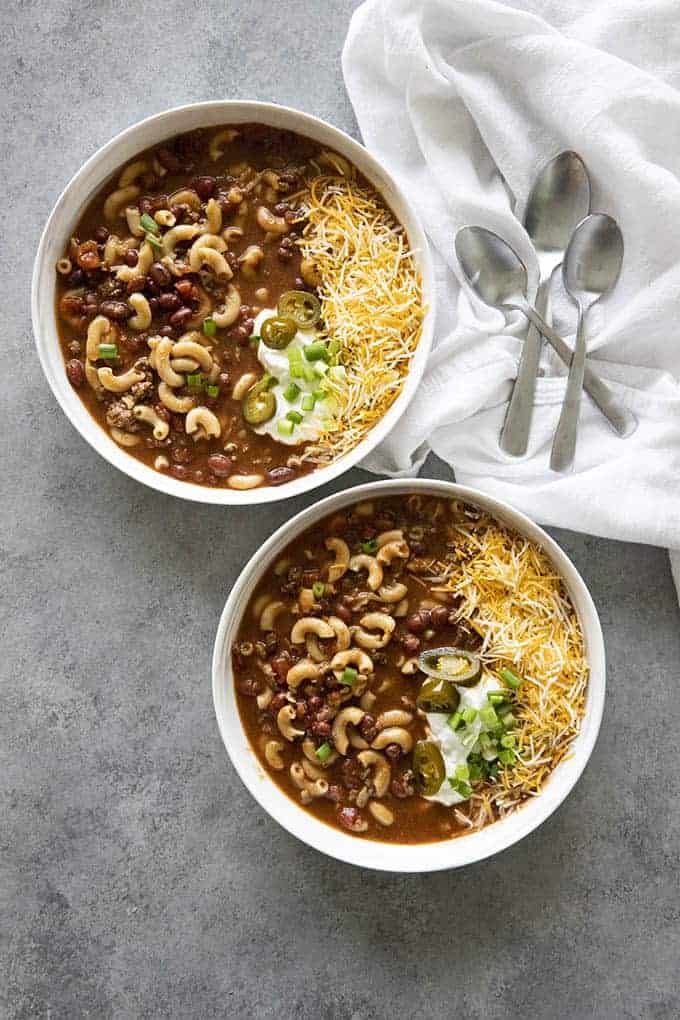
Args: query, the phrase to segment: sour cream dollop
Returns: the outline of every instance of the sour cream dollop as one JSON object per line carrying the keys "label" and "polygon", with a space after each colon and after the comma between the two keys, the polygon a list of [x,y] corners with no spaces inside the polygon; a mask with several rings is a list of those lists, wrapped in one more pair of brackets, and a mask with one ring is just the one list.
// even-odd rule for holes
{"label": "sour cream dollop", "polygon": [[[428,738],[437,745],[444,761],[446,776],[438,792],[425,798],[449,806],[460,803],[466,800],[449,784],[449,778],[455,776],[456,767],[466,763],[483,727],[479,716],[464,729],[469,738],[465,745],[461,738],[462,731],[455,731],[449,726],[447,721],[450,716],[446,713],[427,713],[426,717],[429,730]],[[495,677],[484,675],[474,687],[457,687],[460,697],[458,712],[471,707],[478,711],[485,706],[488,693],[495,690],[501,690],[502,686]]]}
{"label": "sour cream dollop", "polygon": [[[278,442],[293,446],[306,442],[317,440],[324,430],[324,421],[333,414],[334,404],[330,398],[316,399],[313,410],[305,411],[302,407],[303,396],[318,392],[322,379],[318,375],[313,382],[302,378],[291,379],[288,352],[298,348],[302,352],[303,348],[319,339],[319,333],[315,328],[306,330],[298,329],[294,337],[285,349],[278,350],[268,347],[261,339],[258,344],[257,356],[265,371],[277,380],[270,390],[276,398],[276,409],[274,415],[267,421],[251,428],[259,435],[268,435]],[[297,411],[302,417],[302,421],[295,425],[290,435],[283,434],[279,429],[279,422],[284,421],[289,411]],[[254,334],[260,334],[263,322],[277,314],[276,309],[263,309],[257,316],[254,323]],[[290,401],[282,395],[291,382],[295,383],[300,392],[294,400]]]}

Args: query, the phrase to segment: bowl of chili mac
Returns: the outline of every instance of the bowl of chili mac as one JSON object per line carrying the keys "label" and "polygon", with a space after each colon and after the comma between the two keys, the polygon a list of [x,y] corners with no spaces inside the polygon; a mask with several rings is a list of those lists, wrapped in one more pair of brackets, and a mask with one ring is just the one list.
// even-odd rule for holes
{"label": "bowl of chili mac", "polygon": [[257,504],[296,495],[324,483],[365,457],[387,434],[414,393],[423,371],[432,338],[433,274],[425,237],[411,205],[388,173],[361,145],[339,130],[308,114],[266,103],[229,101],[196,104],[168,111],[131,126],[94,154],[66,187],[48,220],[36,257],[32,295],[33,328],[42,366],[60,405],[82,436],[108,461],[146,485],[183,498],[223,504]]}
{"label": "bowl of chili mac", "polygon": [[471,864],[511,846],[546,820],[575,785],[594,748],[603,711],[605,688],[604,646],[598,616],[586,586],[568,557],[542,529],[506,504],[460,485],[426,480],[373,482],[326,498],[285,523],[247,564],[225,604],[214,647],[212,684],[217,723],[233,764],[252,795],[275,820],[310,846],[348,863],[389,871],[430,871]]}

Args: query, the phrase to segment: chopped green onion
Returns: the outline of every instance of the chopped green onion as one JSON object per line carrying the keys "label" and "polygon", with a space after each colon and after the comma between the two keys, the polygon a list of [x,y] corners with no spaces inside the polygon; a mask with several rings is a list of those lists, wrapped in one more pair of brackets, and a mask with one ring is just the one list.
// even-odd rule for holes
{"label": "chopped green onion", "polygon": [[511,729],[515,725],[516,719],[512,712],[508,712],[503,715],[502,720],[505,729]]}
{"label": "chopped green onion", "polygon": [[190,389],[197,389],[202,388],[203,384],[203,375],[199,372],[200,373],[188,374],[186,377],[187,384]]}
{"label": "chopped green onion", "polygon": [[289,371],[291,378],[305,378],[304,366],[301,351],[297,348],[289,348],[287,352],[289,367]]}
{"label": "chopped green onion", "polygon": [[494,709],[491,705],[480,709],[479,715],[483,724],[488,728],[492,728],[498,724],[498,718]]}
{"label": "chopped green onion", "polygon": [[522,681],[513,671],[507,668],[503,668],[499,674],[502,680],[510,687],[514,690],[518,690],[521,685]]}
{"label": "chopped green onion", "polygon": [[472,788],[467,783],[454,778],[449,778],[449,782],[452,788],[461,796],[465,799],[468,799],[472,794]]}
{"label": "chopped green onion", "polygon": [[280,435],[285,436],[291,436],[293,432],[294,428],[294,423],[285,419],[280,419],[277,424],[277,429]]}
{"label": "chopped green onion", "polygon": [[506,701],[510,693],[502,691],[492,691],[487,696],[489,703],[495,707],[498,706],[507,706],[508,711],[510,707]]}
{"label": "chopped green onion", "polygon": [[325,392],[322,390],[314,390],[312,394],[316,401],[321,401],[325,400],[326,396]]}
{"label": "chopped green onion", "polygon": [[316,751],[315,754],[318,759],[323,762],[327,761],[332,753],[331,745],[327,742],[323,742],[320,746]]}
{"label": "chopped green onion", "polygon": [[261,340],[261,336],[257,334],[253,334],[249,337],[249,341],[252,345],[257,343]]}
{"label": "chopped green onion", "polygon": [[311,364],[303,363],[302,368],[304,380],[309,383],[314,383],[317,379],[317,374],[315,370],[315,366]]}
{"label": "chopped green onion", "polygon": [[98,350],[98,358],[104,360],[112,360],[118,357],[118,349],[116,344],[100,343]]}
{"label": "chopped green onion", "polygon": [[328,344],[328,350],[331,355],[335,355],[340,351],[341,347],[340,341],[336,339],[332,339]]}
{"label": "chopped green onion", "polygon": [[498,759],[501,763],[506,765],[511,764],[516,760],[516,755],[513,749],[501,749],[498,753]]}
{"label": "chopped green onion", "polygon": [[377,551],[378,547],[377,540],[373,538],[361,543],[361,548],[364,553],[371,555]]}
{"label": "chopped green onion", "polygon": [[299,386],[295,383],[291,382],[286,388],[283,392],[283,396],[289,403],[293,403],[297,398],[301,391]]}
{"label": "chopped green onion", "polygon": [[203,319],[203,331],[205,335],[211,337],[216,335],[217,325],[214,319],[210,318]]}
{"label": "chopped green onion", "polygon": [[206,391],[207,395],[212,398],[216,398],[219,394],[219,385],[206,385]]}
{"label": "chopped green onion", "polygon": [[472,748],[478,739],[475,731],[467,727],[465,727],[460,734],[460,738],[461,742],[466,749]]}
{"label": "chopped green onion", "polygon": [[502,735],[500,739],[500,743],[501,747],[506,748],[514,748],[516,743],[516,736],[512,733],[507,733]]}
{"label": "chopped green onion", "polygon": [[139,222],[141,227],[145,232],[149,232],[154,235],[158,235],[160,232],[160,227],[149,213],[144,213],[140,218]]}
{"label": "chopped green onion", "polygon": [[461,714],[463,719],[466,724],[470,724],[475,721],[478,713],[475,708],[470,707],[463,710]]}
{"label": "chopped green onion", "polygon": [[325,360],[328,356],[328,351],[325,343],[318,341],[304,347],[304,355],[308,362],[312,362],[321,360]]}
{"label": "chopped green onion", "polygon": [[357,679],[358,673],[356,669],[352,667],[346,667],[339,679],[340,683],[346,686],[352,686]]}
{"label": "chopped green onion", "polygon": [[323,597],[325,593],[325,586],[324,582],[318,581],[313,583],[312,588],[315,599],[319,599]]}
{"label": "chopped green onion", "polygon": [[459,780],[464,781],[468,780],[469,776],[469,769],[467,764],[463,763],[456,766],[455,773],[455,778]]}
{"label": "chopped green onion", "polygon": [[145,236],[145,240],[155,249],[158,251],[162,251],[162,244],[158,237],[148,232]]}
{"label": "chopped green onion", "polygon": [[463,722],[462,715],[459,711],[456,711],[448,718],[447,723],[450,728],[455,732]]}
{"label": "chopped green onion", "polygon": [[302,410],[308,412],[313,410],[315,405],[316,399],[313,394],[305,394],[302,399],[301,404]]}
{"label": "chopped green onion", "polygon": [[303,419],[303,415],[296,411],[292,410],[286,413],[286,418],[295,424],[300,424]]}

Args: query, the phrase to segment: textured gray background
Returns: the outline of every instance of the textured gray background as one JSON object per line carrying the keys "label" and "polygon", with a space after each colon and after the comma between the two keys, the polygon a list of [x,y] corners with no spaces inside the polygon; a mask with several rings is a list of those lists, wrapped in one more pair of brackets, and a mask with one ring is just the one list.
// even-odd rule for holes
{"label": "textured gray background", "polygon": [[[9,1019],[281,1017],[356,1020],[372,1017],[673,1019],[680,1016],[678,902],[680,671],[678,610],[665,552],[560,533],[600,608],[609,658],[609,692],[602,734],[585,777],[559,812],[537,832],[496,860],[457,872],[407,877],[365,873],[322,857],[281,831],[246,794],[221,745],[210,705],[209,664],[213,635],[224,599],[244,560],[303,500],[252,513],[189,505],[145,490],[100,460],[62,416],[41,375],[30,333],[28,292],[32,253],[55,196],[88,155],[118,131],[145,115],[182,102],[218,97],[251,97],[291,103],[356,132],[338,61],[352,2],[319,0],[165,3],[11,0],[0,13],[4,139],[0,151],[5,198],[2,235],[2,366],[2,654],[0,861],[0,1017]],[[328,489],[354,484],[365,477],[357,470]]]}

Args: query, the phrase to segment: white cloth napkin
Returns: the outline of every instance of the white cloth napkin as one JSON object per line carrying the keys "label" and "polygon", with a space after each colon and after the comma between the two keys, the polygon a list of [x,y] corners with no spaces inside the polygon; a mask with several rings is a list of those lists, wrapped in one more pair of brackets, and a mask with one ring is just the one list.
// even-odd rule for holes
{"label": "white cloth napkin", "polygon": [[[508,500],[540,522],[622,540],[645,542],[680,550],[680,90],[680,23],[677,0],[367,0],[353,15],[343,54],[345,80],[366,145],[388,166],[417,209],[434,248],[438,292],[435,347],[418,393],[393,432],[363,465],[372,470],[394,474],[414,474],[430,448],[453,466],[458,480]],[[640,419],[636,434],[619,440],[586,395],[583,399],[575,472],[558,476],[548,466],[550,447],[564,392],[566,373],[549,352],[544,354],[528,454],[519,460],[501,453],[498,441],[526,324],[515,312],[511,321],[470,299],[460,286],[453,245],[456,228],[469,222],[489,226],[507,239],[530,265],[535,289],[538,268],[520,219],[535,175],[546,161],[563,149],[576,149],[587,163],[593,183],[593,209],[607,211],[619,221],[627,250],[616,290],[591,312],[588,323],[590,361]],[[555,323],[565,335],[574,334],[575,310],[563,292],[554,298]],[[680,552],[672,563],[680,582]]]}

